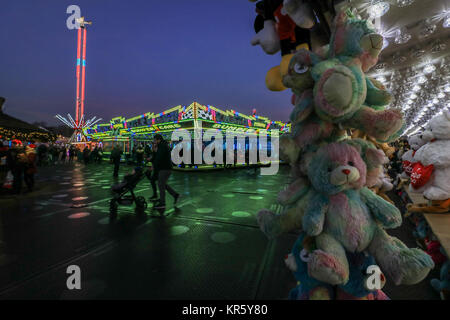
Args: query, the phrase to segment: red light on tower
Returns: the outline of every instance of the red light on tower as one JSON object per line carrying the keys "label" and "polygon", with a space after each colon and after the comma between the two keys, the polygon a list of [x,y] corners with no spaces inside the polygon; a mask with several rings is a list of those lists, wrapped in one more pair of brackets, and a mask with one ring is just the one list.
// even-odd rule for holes
{"label": "red light on tower", "polygon": [[80,57],[81,53],[81,37],[82,35],[81,28],[79,28],[77,34],[78,32],[77,51],[77,57],[76,78],[77,82],[76,87],[76,115],[75,122],[78,126],[79,120],[79,115],[80,95],[80,67],[81,61]]}
{"label": "red light on tower", "polygon": [[[82,128],[85,122],[84,115],[85,86],[85,80],[86,58],[86,41],[87,31],[86,26],[92,24],[92,22],[85,21],[83,16],[77,20],[80,26],[78,29],[77,54],[77,65],[76,74],[77,82],[76,115],[75,121],[76,129]],[[81,69],[81,78],[80,75],[80,67]],[[81,88],[81,97],[80,94],[80,86]],[[80,56],[82,52],[82,58]]]}
{"label": "red light on tower", "polygon": [[[84,110],[85,90],[85,79],[86,59],[86,28],[82,26],[83,32],[83,45],[82,66],[81,87],[81,101],[80,118],[80,122],[84,121]],[[83,123],[79,123],[79,125],[83,126]]]}
{"label": "red light on tower", "polygon": [[[85,21],[84,17],[77,19],[79,26],[77,33],[77,50],[76,73],[76,104],[75,121],[68,113],[68,118],[63,117],[58,114],[56,118],[75,130],[69,142],[77,141],[78,142],[86,141],[83,130],[95,125],[101,118],[97,119],[94,117],[88,120],[86,119],[84,114],[85,92],[86,59],[86,53],[87,25],[92,25],[93,22]],[[79,75],[81,70],[81,76]]]}

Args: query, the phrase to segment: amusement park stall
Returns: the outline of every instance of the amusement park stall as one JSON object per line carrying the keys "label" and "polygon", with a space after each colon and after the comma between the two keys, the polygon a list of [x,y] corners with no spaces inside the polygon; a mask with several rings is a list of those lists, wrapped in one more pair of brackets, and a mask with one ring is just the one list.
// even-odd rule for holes
{"label": "amusement park stall", "polygon": [[[271,138],[276,132],[280,135],[290,132],[290,124],[278,121],[273,121],[265,117],[254,114],[250,116],[231,110],[224,111],[218,108],[193,102],[188,106],[180,105],[156,114],[150,112],[128,119],[121,117],[114,118],[108,123],[95,125],[84,129],[84,133],[88,140],[102,144],[105,155],[108,155],[114,145],[120,146],[125,155],[130,153],[137,144],[147,144],[151,142],[155,134],[160,134],[168,141],[172,141],[172,135],[176,129],[184,129],[188,131],[192,139],[189,148],[194,141],[194,129],[198,129],[200,124],[203,132],[209,129],[216,129],[223,132],[224,150],[226,146],[225,133],[228,131],[245,134],[245,150],[260,149],[264,144],[260,144],[260,137],[265,136],[267,140],[267,148],[271,151]],[[234,146],[235,150],[243,147],[236,141]]]}

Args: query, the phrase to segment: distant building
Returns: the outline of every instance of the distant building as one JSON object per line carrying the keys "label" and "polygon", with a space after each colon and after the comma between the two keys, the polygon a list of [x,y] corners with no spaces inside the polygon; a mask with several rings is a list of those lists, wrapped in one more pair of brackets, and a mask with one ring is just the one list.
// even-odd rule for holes
{"label": "distant building", "polygon": [[3,112],[3,106],[6,99],[0,96],[0,140],[9,141],[17,139],[23,142],[47,142],[56,140],[56,135],[44,128],[33,125],[21,120],[8,115]]}
{"label": "distant building", "polygon": [[[265,117],[256,115],[249,116],[233,110],[224,111],[218,108],[193,102],[188,106],[184,106],[180,105],[165,111],[156,114],[151,112],[147,113],[128,119],[121,117],[113,118],[109,123],[96,125],[85,129],[84,133],[90,141],[102,142],[105,152],[110,151],[113,144],[122,144],[124,153],[130,153],[136,143],[144,143],[153,140],[153,136],[158,133],[164,136],[166,140],[170,141],[173,131],[177,129],[187,129],[193,138],[193,130],[196,125],[196,120],[201,120],[202,129],[207,130],[207,129],[232,130],[238,132],[243,132],[249,135],[257,135],[266,134],[270,144],[270,137],[272,130],[278,130],[280,135],[290,131],[290,123],[286,123],[278,121],[273,121]],[[246,150],[259,146],[250,145],[246,141]]]}

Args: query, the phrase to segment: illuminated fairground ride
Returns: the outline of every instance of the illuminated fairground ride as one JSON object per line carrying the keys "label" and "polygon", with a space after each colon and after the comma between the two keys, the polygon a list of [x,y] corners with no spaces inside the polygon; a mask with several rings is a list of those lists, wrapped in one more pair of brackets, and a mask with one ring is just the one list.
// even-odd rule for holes
{"label": "illuminated fairground ride", "polygon": [[[75,121],[69,113],[66,118],[58,114],[55,117],[74,130],[74,132],[69,140],[69,143],[86,143],[87,139],[83,132],[85,128],[88,128],[94,125],[98,122],[102,120],[101,118],[97,119],[96,117],[86,120],[84,114],[85,92],[85,80],[86,58],[86,45],[87,25],[92,25],[91,21],[85,21],[84,17],[82,17],[76,20],[79,25],[77,41],[77,52],[76,75],[77,84],[76,85],[76,106]],[[81,78],[80,75],[80,68],[81,70]],[[82,58],[80,57],[82,52]],[[81,90],[81,96],[80,93],[80,88]]]}
{"label": "illuminated fairground ride", "polygon": [[[120,145],[123,149],[123,153],[129,153],[136,144],[150,142],[155,134],[161,134],[167,141],[171,141],[172,132],[177,129],[186,129],[194,138],[194,129],[196,129],[200,119],[202,129],[217,129],[222,131],[230,130],[250,135],[256,135],[260,137],[262,134],[267,136],[269,141],[273,131],[277,129],[280,135],[290,132],[291,124],[279,121],[273,121],[265,117],[256,115],[255,109],[251,116],[240,113],[234,110],[224,110],[208,105],[204,105],[194,102],[187,106],[179,105],[163,112],[157,113],[150,112],[128,119],[121,117],[113,118],[109,123],[103,124],[98,124],[84,127],[83,132],[89,141],[102,142],[105,152],[108,153],[111,149],[113,145]],[[253,148],[247,142],[246,149]],[[259,147],[259,140],[256,147]]]}

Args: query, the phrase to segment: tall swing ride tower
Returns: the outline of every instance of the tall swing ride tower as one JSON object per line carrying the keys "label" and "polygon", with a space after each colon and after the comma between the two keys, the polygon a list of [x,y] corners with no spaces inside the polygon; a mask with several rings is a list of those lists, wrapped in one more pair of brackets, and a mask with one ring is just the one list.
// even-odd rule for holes
{"label": "tall swing ride tower", "polygon": [[87,26],[93,23],[89,21],[85,21],[84,17],[77,19],[79,26],[77,30],[77,49],[76,72],[76,100],[75,121],[69,113],[66,118],[58,114],[56,117],[58,119],[68,126],[74,129],[74,132],[69,141],[70,143],[85,142],[87,141],[86,137],[83,132],[84,128],[93,126],[102,119],[94,117],[86,121],[84,112],[85,100],[85,85],[86,63],[86,46]]}

